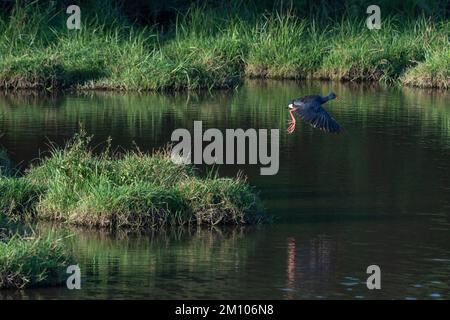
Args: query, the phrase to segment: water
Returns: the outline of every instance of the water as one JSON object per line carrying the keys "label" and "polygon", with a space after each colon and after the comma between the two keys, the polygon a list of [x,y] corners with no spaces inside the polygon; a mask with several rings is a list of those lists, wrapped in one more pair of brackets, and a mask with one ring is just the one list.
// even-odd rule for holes
{"label": "water", "polygon": [[[269,213],[276,217],[275,224],[256,227],[208,229],[201,230],[181,228],[137,234],[116,233],[70,229],[75,234],[73,242],[83,275],[82,291],[70,291],[64,288],[31,289],[20,292],[1,291],[0,298],[186,298],[323,299],[327,298],[362,299],[450,299],[450,283],[450,113],[448,93],[409,89],[384,89],[328,83],[265,82],[249,81],[235,91],[177,95],[98,93],[44,97],[28,94],[0,96],[0,125],[1,145],[7,149],[14,161],[24,167],[32,160],[49,149],[49,140],[61,145],[77,131],[80,121],[94,137],[99,150],[108,136],[112,137],[114,146],[124,149],[131,148],[134,140],[144,151],[166,145],[174,128],[192,128],[194,120],[203,120],[203,128],[280,128],[280,170],[276,176],[259,176],[259,166],[225,166],[220,168],[221,175],[232,175],[242,169],[260,192]],[[300,122],[292,136],[285,135],[288,117],[287,103],[292,98],[311,93],[325,93],[334,90],[341,99],[325,106],[347,131],[342,136],[327,135]],[[379,265],[382,273],[382,290],[368,290],[366,268],[373,264]]]}

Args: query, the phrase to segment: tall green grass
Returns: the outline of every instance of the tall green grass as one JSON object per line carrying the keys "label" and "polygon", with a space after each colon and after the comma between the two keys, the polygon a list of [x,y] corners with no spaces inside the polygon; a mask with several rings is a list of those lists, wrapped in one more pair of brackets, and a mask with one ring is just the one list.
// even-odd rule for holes
{"label": "tall green grass", "polygon": [[[447,66],[449,41],[449,22],[444,19],[434,19],[419,15],[404,16],[392,14],[383,17],[381,30],[368,30],[364,22],[366,14],[342,13],[341,17],[324,18],[317,14],[308,16],[293,9],[262,13],[249,10],[250,6],[235,7],[227,12],[211,6],[193,6],[189,10],[178,13],[170,24],[163,28],[156,25],[139,26],[134,24],[110,2],[103,3],[102,14],[89,7],[83,10],[83,29],[78,31],[66,30],[65,25],[66,14],[59,6],[41,6],[34,2],[16,5],[10,13],[0,17],[0,32],[5,35],[0,40],[0,87],[17,89],[22,88],[46,89],[50,90],[63,88],[121,90],[171,90],[234,87],[244,76],[262,78],[308,78],[337,79],[347,81],[375,81],[427,87],[449,87],[449,75]],[[323,3],[322,10],[328,10]]]}
{"label": "tall green grass", "polygon": [[24,215],[33,211],[41,193],[42,189],[24,178],[4,177],[0,177],[0,213],[3,213],[9,216]]}
{"label": "tall green grass", "polygon": [[51,232],[44,236],[42,235],[22,236],[17,234],[4,238],[0,239],[0,289],[21,289],[27,287],[46,286],[59,285],[63,283],[66,277],[66,269],[72,262],[72,255],[69,251],[63,244],[61,239],[57,237]]}
{"label": "tall green grass", "polygon": [[90,137],[81,131],[64,149],[54,149],[50,157],[43,159],[41,163],[33,167],[22,178],[0,178],[0,210],[10,217],[31,216],[41,219],[62,221],[71,224],[99,227],[120,228],[130,228],[134,229],[166,225],[201,224],[213,225],[220,224],[252,224],[267,220],[261,203],[254,191],[242,177],[230,178],[220,178],[215,174],[209,174],[205,177],[200,177],[191,166],[177,165],[171,162],[169,151],[162,151],[149,155],[137,150],[120,155],[107,150],[96,156],[89,147]]}
{"label": "tall green grass", "polygon": [[450,89],[449,71],[450,69],[450,47],[448,46],[425,52],[425,60],[418,63],[417,66],[409,70],[402,75],[401,78],[402,83],[412,86],[421,87],[432,87],[446,89]]}

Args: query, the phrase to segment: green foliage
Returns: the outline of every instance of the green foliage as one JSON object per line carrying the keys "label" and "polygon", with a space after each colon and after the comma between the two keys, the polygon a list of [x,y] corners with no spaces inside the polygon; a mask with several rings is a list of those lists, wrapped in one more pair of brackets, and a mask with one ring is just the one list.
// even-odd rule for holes
{"label": "green foliage", "polygon": [[450,50],[448,46],[431,51],[427,51],[425,54],[425,60],[421,62],[415,67],[407,71],[402,77],[402,83],[413,86],[422,87],[433,87],[445,89],[450,89]]}
{"label": "green foliage", "polygon": [[109,148],[99,155],[94,155],[89,148],[90,137],[82,131],[73,138],[64,149],[54,149],[50,157],[45,159],[38,165],[30,169],[23,178],[1,178],[0,183],[0,207],[11,216],[20,216],[22,212],[30,212],[37,218],[62,221],[73,224],[101,227],[122,228],[120,227],[138,228],[195,223],[202,224],[236,224],[257,223],[267,218],[263,213],[263,206],[254,191],[242,177],[225,178],[209,175],[203,178],[198,175],[192,166],[176,165],[171,161],[169,150],[164,150],[151,155],[145,154],[137,150],[121,155],[109,152]]}
{"label": "green foliage", "polygon": [[[224,11],[218,3],[210,2],[202,6],[191,6],[176,13],[167,27],[133,24],[126,4],[119,5],[112,1],[99,2],[91,1],[83,10],[83,29],[76,31],[65,28],[66,13],[61,5],[39,5],[35,2],[17,2],[7,15],[0,15],[0,32],[5,35],[0,39],[0,87],[17,89],[24,88],[46,89],[51,90],[68,88],[89,89],[140,90],[172,90],[233,87],[245,76],[275,78],[320,78],[356,81],[377,81],[391,83],[403,78],[404,73],[417,66],[402,82],[410,85],[448,87],[448,68],[436,74],[434,67],[447,58],[442,49],[449,47],[448,22],[439,15],[438,2],[426,5],[420,2],[395,4],[385,2],[386,6],[401,7],[402,11],[392,11],[384,17],[381,30],[368,30],[365,26],[365,5],[358,1],[349,1],[346,6],[339,5],[332,10],[324,1],[313,5],[300,1],[294,1],[287,7],[281,3],[277,10],[263,13],[268,3],[239,5],[232,3]],[[433,20],[418,13],[430,11],[438,17]],[[145,3],[137,3],[136,7],[146,7]]]}
{"label": "green foliage", "polygon": [[0,239],[0,289],[10,288],[17,289],[21,289],[25,287],[58,285],[64,282],[65,278],[65,273],[67,266],[71,264],[72,255],[62,243],[62,239],[57,238],[53,233],[49,233],[45,236],[35,235],[28,237],[16,234],[11,237]]}
{"label": "green foliage", "polygon": [[42,191],[42,188],[37,186],[24,178],[0,177],[0,212],[9,216],[24,215],[33,212],[36,204]]}
{"label": "green foliage", "polygon": [[253,190],[239,177],[236,179],[224,178],[220,179],[214,176],[204,180],[192,179],[188,179],[182,182],[179,187],[182,194],[190,204],[195,215],[197,221],[209,224],[244,224],[249,222],[256,223],[266,220],[268,218],[260,214],[263,210],[262,204],[256,200]]}

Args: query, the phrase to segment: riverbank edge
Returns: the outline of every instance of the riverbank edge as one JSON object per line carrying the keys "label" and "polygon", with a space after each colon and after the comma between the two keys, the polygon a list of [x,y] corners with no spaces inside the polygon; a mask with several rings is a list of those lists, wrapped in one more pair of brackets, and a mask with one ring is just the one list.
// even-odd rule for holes
{"label": "riverbank edge", "polygon": [[[450,89],[450,77],[445,79],[441,79],[425,74],[417,74],[413,68],[403,75],[399,82],[392,84],[386,84],[373,80],[350,80],[348,75],[343,75],[339,77],[331,77],[325,73],[317,72],[312,76],[301,73],[296,75],[292,74],[286,77],[276,76],[268,76],[265,71],[261,70],[259,74],[254,71],[247,72],[241,77],[233,79],[222,85],[205,85],[193,89],[185,86],[154,88],[125,87],[118,85],[109,85],[103,82],[99,82],[91,81],[84,84],[75,83],[69,84],[66,80],[54,76],[46,77],[40,77],[41,81],[36,81],[36,78],[29,80],[25,78],[17,78],[5,79],[0,77],[0,90],[5,93],[11,92],[30,91],[38,91],[51,93],[58,92],[88,92],[92,91],[129,92],[167,92],[165,93],[206,90],[232,90],[240,85],[246,80],[262,80],[297,81],[322,81],[333,82],[384,85],[391,87],[395,86],[422,89],[428,89],[441,90],[445,91]],[[370,73],[362,76],[369,78]]]}

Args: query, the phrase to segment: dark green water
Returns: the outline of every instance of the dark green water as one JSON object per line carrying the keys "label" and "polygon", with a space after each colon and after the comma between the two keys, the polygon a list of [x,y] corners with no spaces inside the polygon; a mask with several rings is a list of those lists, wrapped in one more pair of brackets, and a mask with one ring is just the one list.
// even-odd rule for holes
{"label": "dark green water", "polygon": [[[73,240],[82,274],[82,290],[72,291],[65,288],[36,289],[20,292],[2,291],[0,297],[8,298],[255,298],[299,299],[304,298],[402,298],[449,299],[450,293],[450,96],[443,92],[406,89],[382,89],[326,83],[266,82],[248,82],[235,91],[178,95],[97,93],[43,98],[31,95],[0,95],[0,144],[10,152],[12,160],[25,166],[41,152],[48,150],[48,141],[54,141],[61,145],[77,131],[80,121],[95,136],[94,143],[99,144],[111,135],[115,146],[130,148],[134,140],[143,150],[151,150],[169,143],[172,131],[177,128],[192,128],[194,120],[203,120],[203,128],[280,128],[280,170],[276,176],[259,176],[259,166],[226,166],[219,169],[222,175],[231,175],[242,169],[260,192],[269,212],[278,219],[274,224],[256,228],[214,229],[172,229],[138,235],[81,230],[71,230],[75,235]],[[341,98],[327,105],[328,110],[347,130],[342,136],[328,135],[300,123],[292,136],[285,135],[288,117],[287,103],[291,98],[313,93],[327,93],[332,88]],[[381,267],[381,290],[368,290],[366,268],[373,263]]]}

